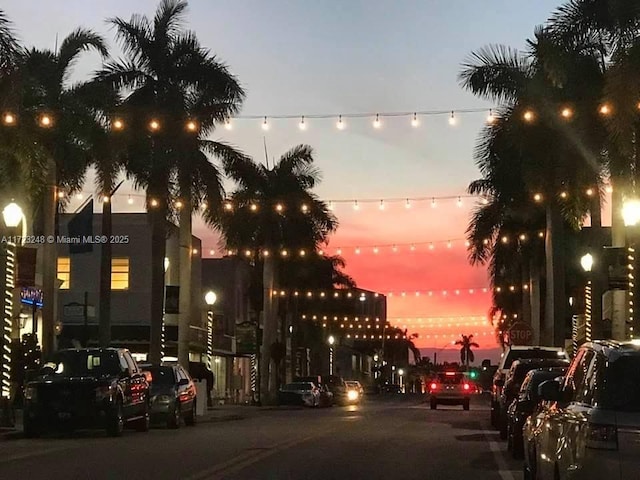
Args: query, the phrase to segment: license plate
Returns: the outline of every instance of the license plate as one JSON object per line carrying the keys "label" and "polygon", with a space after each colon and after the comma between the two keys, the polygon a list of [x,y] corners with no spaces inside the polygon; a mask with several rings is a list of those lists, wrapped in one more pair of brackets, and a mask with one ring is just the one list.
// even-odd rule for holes
{"label": "license plate", "polygon": [[71,417],[71,413],[65,412],[59,412],[58,414],[58,418],[63,420],[70,419]]}

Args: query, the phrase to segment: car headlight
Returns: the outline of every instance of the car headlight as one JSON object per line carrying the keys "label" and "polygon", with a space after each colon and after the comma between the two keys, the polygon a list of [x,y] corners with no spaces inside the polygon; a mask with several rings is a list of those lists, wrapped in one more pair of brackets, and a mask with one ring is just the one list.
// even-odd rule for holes
{"label": "car headlight", "polygon": [[26,400],[35,401],[37,400],[37,389],[38,388],[29,386],[24,389],[24,397]]}
{"label": "car headlight", "polygon": [[358,392],[354,390],[350,390],[347,394],[347,398],[350,400],[357,400],[359,396]]}

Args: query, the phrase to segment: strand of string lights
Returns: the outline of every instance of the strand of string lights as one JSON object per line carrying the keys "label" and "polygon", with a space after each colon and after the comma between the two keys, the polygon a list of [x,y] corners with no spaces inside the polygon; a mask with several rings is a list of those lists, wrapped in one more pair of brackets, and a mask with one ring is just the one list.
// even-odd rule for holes
{"label": "strand of string lights", "polygon": [[351,299],[363,301],[384,296],[391,298],[402,298],[428,296],[457,296],[465,294],[473,295],[476,294],[485,294],[493,291],[497,293],[513,293],[527,291],[531,288],[526,283],[521,285],[517,284],[510,284],[491,287],[458,288],[438,289],[418,289],[397,291],[390,291],[367,293],[360,290],[341,289],[333,290],[311,289],[277,289],[271,290],[271,296],[326,300],[324,299]]}

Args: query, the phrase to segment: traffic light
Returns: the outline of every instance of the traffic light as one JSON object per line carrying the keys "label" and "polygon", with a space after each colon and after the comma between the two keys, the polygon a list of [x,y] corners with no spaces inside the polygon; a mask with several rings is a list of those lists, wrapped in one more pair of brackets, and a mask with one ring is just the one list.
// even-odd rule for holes
{"label": "traffic light", "polygon": [[478,372],[475,370],[470,370],[469,373],[469,377],[472,379],[476,379],[478,376]]}

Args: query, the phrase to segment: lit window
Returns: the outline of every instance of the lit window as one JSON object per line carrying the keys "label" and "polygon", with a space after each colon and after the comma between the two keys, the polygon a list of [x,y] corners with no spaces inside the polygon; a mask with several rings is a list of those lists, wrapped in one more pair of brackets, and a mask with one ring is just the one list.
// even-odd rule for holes
{"label": "lit window", "polygon": [[111,290],[127,290],[129,287],[129,258],[112,258],[111,281]]}
{"label": "lit window", "polygon": [[70,278],[71,266],[70,257],[57,257],[57,278],[63,282],[59,288],[65,290],[70,288]]}

